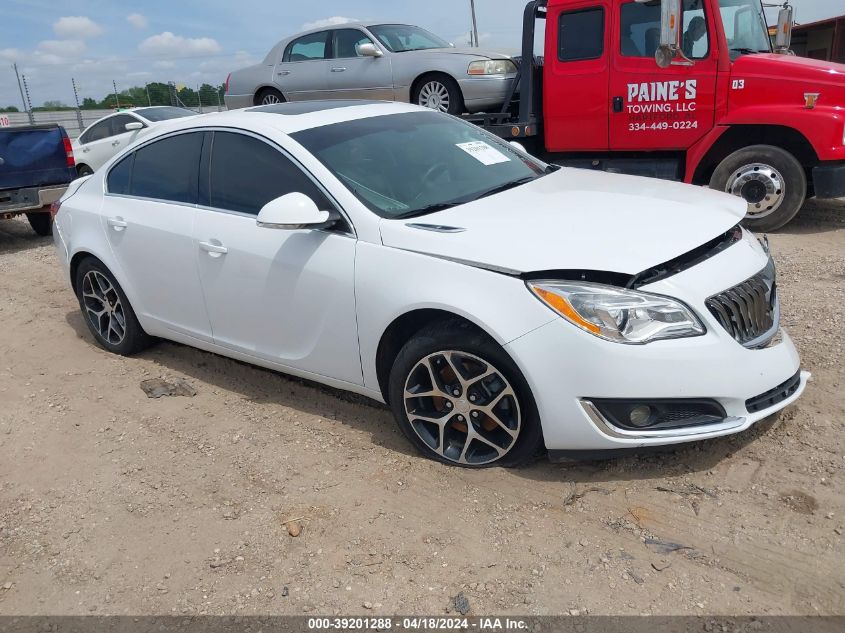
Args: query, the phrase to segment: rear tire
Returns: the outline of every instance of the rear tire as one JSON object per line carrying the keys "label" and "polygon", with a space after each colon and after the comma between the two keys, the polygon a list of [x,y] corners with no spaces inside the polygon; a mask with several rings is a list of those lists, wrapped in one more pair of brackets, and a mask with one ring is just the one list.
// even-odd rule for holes
{"label": "rear tire", "polygon": [[739,150],[726,157],[716,168],[710,182],[710,187],[742,197],[747,201],[748,209],[743,224],[747,229],[760,232],[777,230],[793,219],[803,205],[807,191],[807,179],[803,167],[793,155],[779,147],[767,145],[753,145]]}
{"label": "rear tire", "polygon": [[107,268],[99,260],[89,257],[80,262],[76,272],[75,285],[78,300],[85,322],[98,344],[112,353],[123,355],[132,355],[149,347],[154,340],[142,329],[125,294],[119,284]]}
{"label": "rear tire", "polygon": [[465,322],[448,319],[426,326],[405,344],[394,361],[389,378],[388,392],[391,409],[402,431],[415,447],[426,456],[447,464],[470,468],[498,466],[513,467],[533,461],[543,450],[544,446],[538,411],[528,384],[516,365],[501,346],[486,334]]}
{"label": "rear tire", "polygon": [[78,177],[82,177],[92,175],[94,172],[92,168],[85,164],[81,164],[77,166],[77,171]]}
{"label": "rear tire", "polygon": [[48,212],[35,212],[33,213],[26,213],[26,216],[32,229],[40,236],[48,237],[52,235],[52,215]]}
{"label": "rear tire", "polygon": [[255,102],[256,105],[272,105],[282,103],[286,101],[281,92],[272,88],[264,88],[256,95]]}

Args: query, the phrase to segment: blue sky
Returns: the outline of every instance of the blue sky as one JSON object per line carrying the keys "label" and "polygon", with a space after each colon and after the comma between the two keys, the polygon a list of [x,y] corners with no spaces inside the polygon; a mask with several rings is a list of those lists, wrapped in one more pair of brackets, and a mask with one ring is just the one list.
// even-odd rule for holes
{"label": "blue sky", "polygon": [[[11,64],[15,61],[26,76],[34,106],[50,99],[74,103],[70,76],[75,77],[82,96],[102,97],[115,79],[119,89],[154,81],[172,81],[192,86],[205,82],[221,84],[230,70],[259,61],[276,41],[309,25],[339,18],[392,20],[419,24],[459,45],[467,43],[469,27],[469,0],[360,0],[356,1],[328,0],[305,2],[254,0],[148,0],[144,2],[127,2],[120,0],[76,0],[71,3],[52,0],[3,0],[0,23],[0,105],[22,105]],[[518,49],[523,0],[476,0],[481,44],[509,50]],[[844,12],[842,0],[793,0],[799,22],[809,22]]]}

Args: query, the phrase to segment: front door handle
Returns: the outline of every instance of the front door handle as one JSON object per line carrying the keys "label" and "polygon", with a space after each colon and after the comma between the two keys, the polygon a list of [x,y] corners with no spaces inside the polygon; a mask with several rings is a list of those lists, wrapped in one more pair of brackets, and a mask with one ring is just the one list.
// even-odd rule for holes
{"label": "front door handle", "polygon": [[331,72],[342,72],[346,71],[346,68],[344,67],[333,67],[331,70]]}
{"label": "front door handle", "polygon": [[288,70],[282,70],[284,71],[278,71],[276,74],[280,76],[290,75],[290,71]]}
{"label": "front door handle", "polygon": [[613,113],[621,113],[623,110],[623,97],[619,96],[615,96],[612,101],[613,109]]}
{"label": "front door handle", "polygon": [[215,243],[212,241],[205,242],[198,242],[201,249],[209,253],[213,257],[218,257],[227,253],[228,249],[220,243]]}
{"label": "front door handle", "polygon": [[114,230],[118,232],[122,231],[127,228],[128,224],[122,217],[118,216],[112,218],[108,218],[107,222]]}
{"label": "front door handle", "polygon": [[111,145],[114,146],[116,146],[120,144],[120,141],[118,140],[114,140]]}

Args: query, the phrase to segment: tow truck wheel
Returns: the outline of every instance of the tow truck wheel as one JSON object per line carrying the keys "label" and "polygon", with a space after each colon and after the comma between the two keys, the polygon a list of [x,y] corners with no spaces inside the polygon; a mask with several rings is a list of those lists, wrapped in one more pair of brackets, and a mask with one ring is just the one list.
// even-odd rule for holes
{"label": "tow truck wheel", "polygon": [[778,147],[766,145],[754,145],[739,150],[726,157],[716,168],[710,182],[710,188],[722,190],[746,199],[747,211],[743,224],[749,229],[755,231],[774,231],[786,225],[799,211],[806,197],[807,187],[806,175],[802,166],[792,154]]}
{"label": "tow truck wheel", "polygon": [[26,216],[32,229],[40,236],[46,237],[52,235],[52,218],[49,212],[34,212],[32,213],[27,213]]}

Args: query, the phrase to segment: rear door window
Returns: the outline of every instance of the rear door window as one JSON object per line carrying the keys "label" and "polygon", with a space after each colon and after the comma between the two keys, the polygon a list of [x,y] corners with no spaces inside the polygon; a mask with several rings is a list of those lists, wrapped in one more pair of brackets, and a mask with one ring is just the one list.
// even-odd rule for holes
{"label": "rear door window", "polygon": [[309,196],[321,210],[331,210],[332,206],[310,178],[284,154],[267,143],[251,136],[228,132],[215,132],[212,145],[210,172],[209,203],[210,207],[255,215],[270,201],[288,193],[299,192]]}
{"label": "rear door window", "polygon": [[191,132],[161,139],[144,146],[136,151],[129,193],[134,196],[191,204],[197,204],[198,176],[203,137],[203,132]]}
{"label": "rear door window", "polygon": [[84,133],[80,139],[81,143],[86,143],[104,139],[112,135],[111,128],[111,117],[95,124]]}
{"label": "rear door window", "polygon": [[558,26],[558,57],[560,61],[576,61],[600,58],[603,54],[604,38],[604,10],[601,6],[561,13],[559,17]]}
{"label": "rear door window", "polygon": [[115,194],[129,194],[129,188],[133,162],[136,154],[132,153],[117,163],[110,171],[107,180],[107,187],[109,192]]}
{"label": "rear door window", "polygon": [[283,61],[288,62],[326,59],[328,55],[328,44],[327,46],[329,32],[326,31],[307,35],[293,41],[286,49]]}

